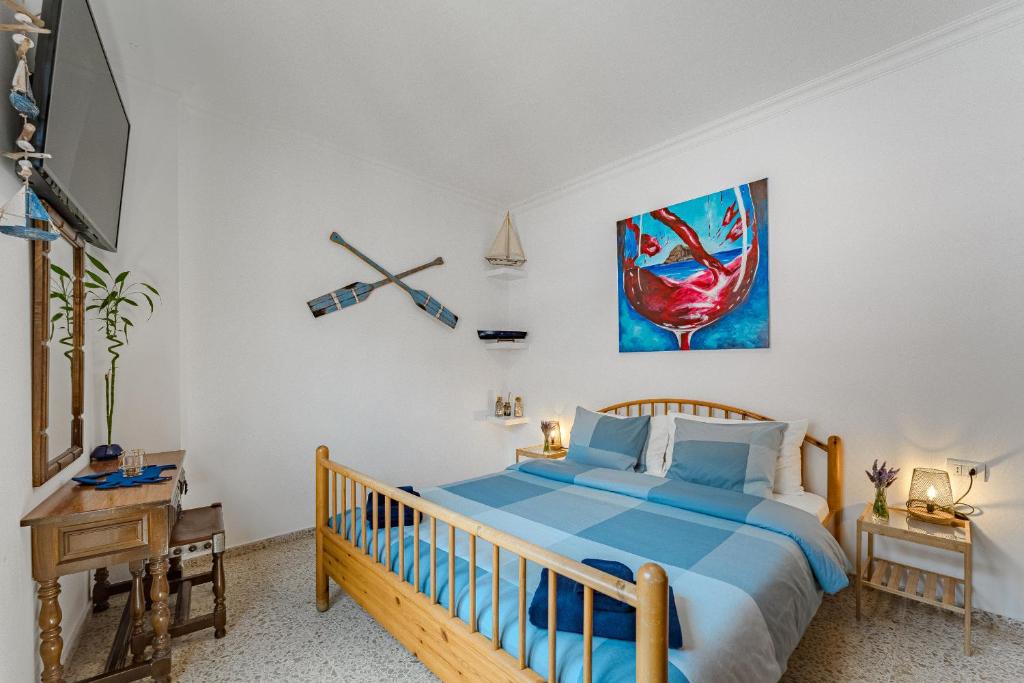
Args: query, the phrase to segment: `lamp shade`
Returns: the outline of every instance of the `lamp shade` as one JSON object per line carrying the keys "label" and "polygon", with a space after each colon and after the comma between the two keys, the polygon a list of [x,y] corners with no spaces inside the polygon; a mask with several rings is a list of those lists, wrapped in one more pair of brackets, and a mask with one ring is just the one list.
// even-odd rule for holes
{"label": "lamp shade", "polygon": [[949,476],[945,470],[929,468],[914,468],[912,476],[909,497],[907,504],[908,510],[919,509],[924,509],[928,512],[933,512],[938,509],[950,512],[954,503]]}

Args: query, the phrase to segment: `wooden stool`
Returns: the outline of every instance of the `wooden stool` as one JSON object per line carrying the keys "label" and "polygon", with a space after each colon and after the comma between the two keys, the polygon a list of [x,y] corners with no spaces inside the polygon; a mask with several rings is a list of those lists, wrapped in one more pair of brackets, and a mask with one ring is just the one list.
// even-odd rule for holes
{"label": "wooden stool", "polygon": [[[215,638],[222,638],[226,633],[225,577],[222,558],[225,547],[225,535],[221,503],[215,503],[207,507],[182,510],[170,534],[169,543],[170,569],[168,573],[169,594],[177,594],[172,623],[167,631],[172,638],[213,626]],[[144,671],[135,676],[135,666],[146,661],[145,651],[153,639],[153,633],[145,629],[145,616],[148,609],[149,583],[149,567],[143,560],[128,563],[132,578],[128,581],[110,586],[108,595],[126,591],[130,592],[103,674],[90,680],[130,681],[146,675]],[[212,582],[214,606],[212,613],[190,618],[191,591],[193,586]],[[184,555],[204,551],[212,552],[212,567],[210,571],[188,576],[182,576],[181,560]],[[119,673],[127,664],[129,648],[132,656],[132,667],[123,673]]]}
{"label": "wooden stool", "polygon": [[[222,558],[225,547],[225,535],[221,502],[207,507],[183,510],[172,530],[169,543],[170,549],[169,553],[171,570],[169,577],[177,587],[177,599],[170,634],[174,637],[213,626],[215,638],[222,638],[226,633],[225,577]],[[189,617],[191,591],[193,587],[209,582],[213,583],[214,607],[211,613],[193,618]],[[212,571],[190,576],[181,576],[181,558],[183,554],[208,550],[212,553]]]}

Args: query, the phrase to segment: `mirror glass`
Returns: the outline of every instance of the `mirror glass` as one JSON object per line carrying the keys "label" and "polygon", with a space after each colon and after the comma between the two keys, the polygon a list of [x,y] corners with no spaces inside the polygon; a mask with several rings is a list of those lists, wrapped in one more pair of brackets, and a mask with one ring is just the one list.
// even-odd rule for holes
{"label": "mirror glass", "polygon": [[73,313],[73,268],[74,248],[66,239],[61,238],[51,242],[50,255],[49,294],[49,366],[47,390],[48,417],[47,440],[47,458],[52,461],[72,446],[72,363],[73,345],[72,334],[75,323]]}

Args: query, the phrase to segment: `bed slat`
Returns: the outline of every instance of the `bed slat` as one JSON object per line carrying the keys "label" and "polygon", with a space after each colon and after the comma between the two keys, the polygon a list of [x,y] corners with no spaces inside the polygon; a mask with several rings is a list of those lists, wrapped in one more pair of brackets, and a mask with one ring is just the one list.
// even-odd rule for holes
{"label": "bed slat", "polygon": [[556,651],[557,615],[557,575],[551,568],[548,571],[548,681],[553,683],[557,681]]}
{"label": "bed slat", "polygon": [[335,532],[341,535],[342,539],[346,537],[347,520],[350,516],[348,515],[347,498],[346,494],[348,483],[348,478],[342,474],[341,485],[341,511],[342,519],[336,525]]}
{"label": "bed slat", "polygon": [[492,599],[491,603],[492,617],[492,642],[494,650],[500,649],[499,614],[500,564],[500,549],[497,544],[493,544],[492,559]]}
{"label": "bed slat", "polygon": [[420,558],[420,521],[421,515],[417,512],[414,516],[413,530],[414,540],[414,571],[415,591],[419,594],[421,585]]}
{"label": "bed slat", "polygon": [[471,632],[477,632],[476,593],[476,536],[473,534],[469,534],[469,557],[470,619],[469,625]]}
{"label": "bed slat", "polygon": [[430,549],[429,553],[430,577],[430,595],[432,604],[438,604],[437,589],[436,564],[436,517],[432,516],[430,522]]}
{"label": "bed slat", "polygon": [[337,526],[337,473],[332,472],[329,478],[329,484],[330,522],[333,527]]}
{"label": "bed slat", "polygon": [[592,650],[593,628],[593,589],[588,586],[584,586],[583,613],[583,644],[584,648],[583,661],[583,683],[591,683],[592,677]]}
{"label": "bed slat", "polygon": [[405,507],[403,502],[398,502],[398,534],[399,538],[398,553],[398,572],[402,581],[406,582],[405,563],[405,553],[404,549],[405,545],[405,526],[404,522],[405,512]]}
{"label": "bed slat", "polygon": [[455,543],[456,539],[455,535],[456,531],[454,526],[449,524],[448,543],[449,543],[448,566],[449,600],[449,616],[453,617],[456,615],[455,586]]}
{"label": "bed slat", "polygon": [[523,556],[519,556],[519,583],[518,606],[519,636],[519,652],[518,663],[521,670],[526,668],[526,560]]}
{"label": "bed slat", "polygon": [[384,496],[385,510],[385,557],[385,565],[388,572],[392,572],[391,551],[391,499],[386,495]]}
{"label": "bed slat", "polygon": [[378,493],[375,489],[371,491],[370,512],[372,519],[372,535],[371,540],[373,551],[373,558],[374,562],[379,562],[380,550],[379,546],[377,510],[378,508]]}

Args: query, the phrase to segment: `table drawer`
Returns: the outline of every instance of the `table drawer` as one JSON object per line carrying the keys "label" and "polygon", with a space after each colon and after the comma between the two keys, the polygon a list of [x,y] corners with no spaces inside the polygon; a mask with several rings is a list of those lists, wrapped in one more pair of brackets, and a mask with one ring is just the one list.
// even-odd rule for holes
{"label": "table drawer", "polygon": [[148,546],[148,532],[147,517],[143,512],[136,516],[122,517],[118,519],[75,525],[61,528],[59,532],[59,555],[58,562],[65,563],[100,555],[110,554]]}

